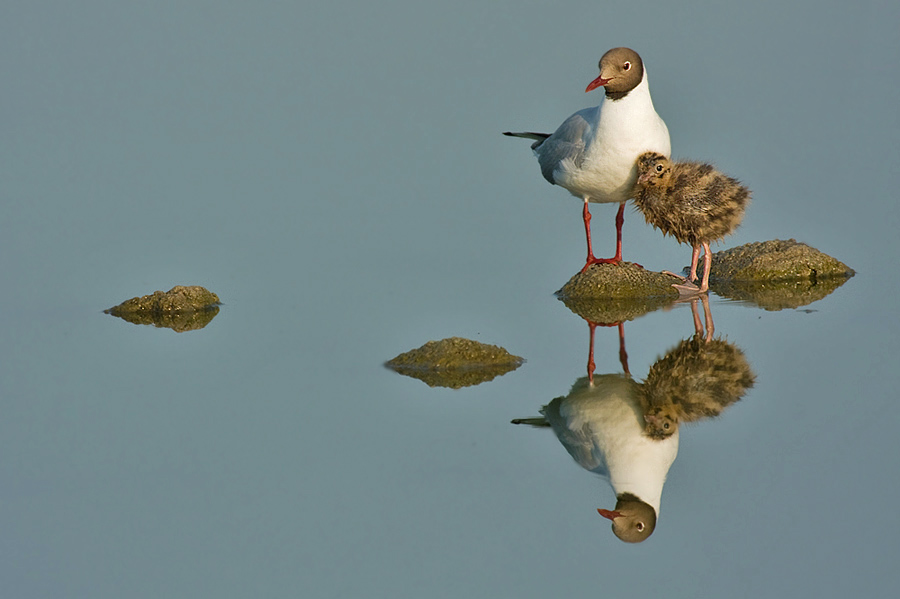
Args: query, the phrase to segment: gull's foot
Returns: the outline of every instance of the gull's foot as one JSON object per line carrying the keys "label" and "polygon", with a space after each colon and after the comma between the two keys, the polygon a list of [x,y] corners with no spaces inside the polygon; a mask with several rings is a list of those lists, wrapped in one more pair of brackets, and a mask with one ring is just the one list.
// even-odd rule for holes
{"label": "gull's foot", "polygon": [[616,258],[602,259],[594,257],[589,257],[580,272],[583,274],[589,269],[589,267],[594,264],[610,264],[621,265],[622,262],[621,259]]}
{"label": "gull's foot", "polygon": [[[616,257],[605,259],[590,257],[580,272],[585,273],[592,264],[613,264],[619,266],[623,266],[626,262],[620,258],[622,257]],[[641,269],[645,269],[642,265],[632,262],[631,264]]]}

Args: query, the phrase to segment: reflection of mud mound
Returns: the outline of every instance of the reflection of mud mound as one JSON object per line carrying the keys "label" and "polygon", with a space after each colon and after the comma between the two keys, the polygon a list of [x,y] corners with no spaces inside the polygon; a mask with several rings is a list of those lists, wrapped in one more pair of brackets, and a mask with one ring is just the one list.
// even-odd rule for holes
{"label": "reflection of mud mound", "polygon": [[830,277],[814,280],[778,281],[774,282],[728,281],[710,282],[710,289],[721,297],[750,302],[766,310],[772,311],[797,308],[814,302],[824,298],[846,282],[848,278],[840,277]]}
{"label": "reflection of mud mound", "polygon": [[700,334],[683,341],[652,366],[642,387],[648,433],[671,434],[661,431],[653,431],[654,427],[667,423],[692,422],[703,419],[716,417],[727,407],[740,399],[755,382],[755,376],[741,349],[730,343],[721,339],[704,340]]}
{"label": "reflection of mud mound", "polygon": [[672,298],[678,297],[678,291],[671,286],[678,281],[672,277],[664,274],[643,269],[631,263],[624,262],[620,265],[604,264],[594,264],[585,272],[574,275],[556,294],[562,299],[616,299],[645,298],[657,296]]}
{"label": "reflection of mud mound", "polygon": [[[611,324],[633,320],[646,314],[672,304],[675,298],[670,295],[666,296],[657,295],[649,297],[620,299],[574,298],[563,296],[559,298],[572,312],[590,322],[601,324]],[[667,277],[671,286],[672,277]]]}
{"label": "reflection of mud mound", "polygon": [[199,286],[176,286],[167,292],[157,291],[152,294],[133,298],[104,312],[132,323],[151,325],[162,328],[169,328],[178,332],[200,329],[204,327],[218,314],[220,301],[217,295]]}
{"label": "reflection of mud mound", "polygon": [[160,328],[168,328],[178,332],[202,329],[219,313],[219,306],[213,306],[202,310],[186,313],[153,314],[132,312],[117,314],[113,312],[114,308],[106,312],[134,324],[151,325]]}
{"label": "reflection of mud mound", "polygon": [[748,281],[769,281],[802,280],[818,281],[829,278],[847,279],[856,273],[841,262],[803,243],[791,239],[786,241],[776,240],[750,243],[714,254],[712,261],[711,280]]}
{"label": "reflection of mud mound", "polygon": [[453,337],[439,341],[430,341],[418,348],[401,354],[389,361],[385,365],[401,374],[421,380],[430,386],[457,388],[476,385],[493,379],[517,368],[523,363],[525,359],[513,355],[501,347],[457,337]]}

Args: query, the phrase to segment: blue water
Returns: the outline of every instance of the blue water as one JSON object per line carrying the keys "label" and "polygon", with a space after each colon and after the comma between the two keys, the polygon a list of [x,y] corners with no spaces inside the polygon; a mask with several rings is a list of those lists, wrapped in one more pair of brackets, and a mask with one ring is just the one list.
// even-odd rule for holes
{"label": "blue water", "polygon": [[[0,594],[4,597],[536,597],[572,595],[696,597],[888,596],[897,583],[898,406],[897,203],[898,7],[888,3],[710,6],[693,1],[673,12],[666,3],[531,5],[465,2],[439,7],[399,0],[377,5],[351,1],[312,6],[164,3],[135,7],[109,3],[10,3],[0,17],[3,200],[0,204],[0,403]],[[526,142],[500,136],[504,129],[550,131],[572,112],[601,99],[583,92],[603,51],[619,44],[642,52],[657,110],[670,126],[674,156],[712,161],[754,189],[743,226],[718,249],[766,239],[797,238],[845,262],[859,274],[826,298],[797,309],[770,311],[711,295],[716,335],[742,349],[756,375],[756,386],[718,418],[682,427],[678,456],[668,472],[657,530],[644,544],[624,545],[595,510],[616,502],[610,485],[573,461],[552,432],[509,424],[513,418],[530,417],[587,373],[588,326],[552,295],[584,262],[580,201],[544,182]],[[491,382],[458,390],[435,388],[382,367],[385,360],[428,341],[454,335],[499,345],[528,362]],[[182,333],[127,323],[102,312],[123,300],[180,284],[203,285],[222,297],[221,312],[202,330]],[[640,381],[660,356],[695,332],[689,304],[682,304],[624,323],[629,370]],[[625,257],[654,270],[681,269],[691,250],[661,236],[629,208],[625,224]],[[617,328],[597,329],[596,374],[622,373]],[[595,205],[593,227],[598,255],[613,250],[613,206]]]}

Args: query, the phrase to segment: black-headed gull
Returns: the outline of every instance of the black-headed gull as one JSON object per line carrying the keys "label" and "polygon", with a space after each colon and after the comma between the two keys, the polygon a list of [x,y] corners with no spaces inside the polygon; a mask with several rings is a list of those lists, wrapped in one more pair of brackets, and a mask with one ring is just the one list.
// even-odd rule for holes
{"label": "black-headed gull", "polygon": [[[622,226],[624,218],[624,203],[632,197],[637,176],[635,161],[640,154],[651,150],[669,157],[671,149],[668,129],[655,110],[650,95],[646,71],[641,58],[633,49],[621,47],[607,51],[599,61],[600,75],[587,86],[586,92],[604,86],[606,99],[600,106],[580,110],[571,116],[552,134],[505,132],[506,135],[536,140],[532,147],[539,161],[543,176],[551,183],[563,187],[575,196],[584,199],[583,217],[587,243],[587,259],[582,273],[593,263],[620,263],[622,259]],[[608,259],[597,259],[592,251],[588,202],[620,203],[616,218],[617,245],[615,257]]]}

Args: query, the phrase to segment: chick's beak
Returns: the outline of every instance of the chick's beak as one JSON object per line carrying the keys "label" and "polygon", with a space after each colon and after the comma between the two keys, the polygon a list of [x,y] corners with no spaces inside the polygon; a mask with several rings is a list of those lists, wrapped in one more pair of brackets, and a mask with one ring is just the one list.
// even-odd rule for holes
{"label": "chick's beak", "polygon": [[589,92],[599,87],[607,85],[612,79],[604,79],[600,74],[596,79],[589,83],[585,91]]}
{"label": "chick's beak", "polygon": [[612,511],[604,509],[598,509],[598,513],[602,516],[612,521],[616,518],[622,516],[621,512],[616,511]]}

